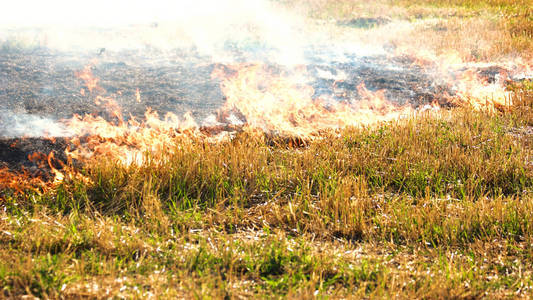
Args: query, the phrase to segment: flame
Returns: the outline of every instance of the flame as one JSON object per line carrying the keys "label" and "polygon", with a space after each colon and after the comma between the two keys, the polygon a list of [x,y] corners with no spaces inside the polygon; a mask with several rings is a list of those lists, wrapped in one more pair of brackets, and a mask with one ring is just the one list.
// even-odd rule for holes
{"label": "flame", "polygon": [[[85,66],[83,70],[75,73],[76,77],[83,80],[88,91],[92,93],[94,91],[102,91],[103,89],[98,85],[99,79],[94,76],[92,72],[93,64],[89,64]],[[85,95],[85,90],[83,89],[79,92],[83,95]]]}
{"label": "flame", "polygon": [[[76,75],[84,81],[89,91],[98,91],[99,95],[95,96],[94,101],[96,105],[104,107],[114,121],[108,121],[102,117],[90,115],[81,116],[76,115],[65,123],[74,137],[70,140],[75,149],[67,149],[66,154],[69,160],[76,160],[86,162],[99,157],[104,157],[125,165],[135,164],[140,165],[144,163],[145,155],[152,154],[171,153],[174,149],[173,139],[180,133],[194,133],[198,126],[190,114],[186,114],[182,122],[175,114],[167,113],[162,121],[158,114],[150,109],[146,111],[144,121],[140,122],[132,118],[128,122],[124,120],[121,107],[114,98],[104,95],[105,90],[98,85],[98,79],[93,76],[91,70],[93,66],[89,65]],[[137,103],[141,101],[140,91],[137,87],[135,95]]]}
{"label": "flame", "polygon": [[[18,171],[11,170],[7,167],[0,167],[0,191],[7,189],[14,191],[15,194],[23,194],[29,191],[39,194],[55,186],[63,181],[64,177],[63,173],[56,169],[53,163],[54,157],[54,153],[52,152],[48,155],[38,152],[28,156],[28,160],[35,162],[40,169],[44,168],[47,164],[50,168],[54,178],[50,180],[43,177],[43,172],[40,170],[30,171],[23,167]],[[4,194],[0,193],[0,201],[6,195]]]}
{"label": "flame", "polygon": [[68,128],[76,135],[70,140],[76,147],[67,151],[67,156],[72,159],[87,161],[99,157],[105,157],[126,165],[143,163],[145,154],[155,155],[174,152],[175,138],[182,134],[195,134],[199,128],[191,114],[186,114],[182,122],[175,114],[169,113],[161,120],[156,112],[149,110],[145,113],[145,120],[141,123],[133,118],[126,122],[121,119],[117,125],[98,116],[87,115],[83,117],[77,116],[67,121]]}
{"label": "flame", "polygon": [[59,183],[63,181],[65,177],[64,174],[55,167],[54,162],[55,161],[64,167],[65,166],[60,160],[56,160],[54,152],[52,151],[47,155],[46,160],[54,176],[53,177],[53,184],[55,184]]}
{"label": "flame", "polygon": [[46,162],[48,161],[48,156],[40,152],[36,152],[29,155],[28,156],[28,160],[37,164],[39,168],[42,168],[46,166]]}
{"label": "flame", "polygon": [[[233,74],[229,75],[221,68],[214,69],[213,76],[222,77],[222,89],[228,100],[219,112],[219,121],[225,124],[235,123],[241,116],[247,128],[279,134],[309,137],[315,135],[322,130],[334,129],[389,120],[412,112],[411,107],[400,107],[386,100],[383,91],[371,92],[362,85],[358,88],[361,98],[349,103],[343,103],[321,99],[313,99],[313,89],[305,84],[293,84],[292,78],[273,74],[260,64],[244,64],[231,66]],[[120,107],[113,98],[97,95],[94,102],[107,108],[114,118],[114,122],[93,115],[75,116],[65,123],[74,137],[70,140],[74,147],[66,151],[67,158],[85,162],[102,157],[127,165],[134,164],[140,165],[144,163],[146,155],[156,157],[174,152],[176,139],[181,136],[193,136],[205,138],[215,142],[221,140],[221,136],[213,136],[214,130],[202,130],[189,112],[181,119],[169,112],[161,120],[157,112],[148,109],[142,122],[132,118],[126,122],[122,117]],[[137,88],[136,99],[140,100],[140,93]],[[57,174],[56,178],[62,178],[63,174]]]}
{"label": "flame", "polygon": [[482,77],[472,70],[468,70],[458,75],[457,81],[454,86],[456,89],[456,97],[450,100],[457,104],[467,104],[476,109],[486,108],[493,109],[504,109],[510,104],[511,92],[505,90],[502,84],[496,83],[489,83],[487,79]]}
{"label": "flame", "polygon": [[[474,109],[507,110],[512,103],[512,92],[507,89],[508,84],[514,81],[513,76],[516,78],[533,78],[533,60],[524,60],[521,58],[517,58],[506,61],[495,63],[464,63],[461,71],[455,71],[457,75],[455,79],[449,81],[456,92],[456,96],[449,99],[450,102],[460,105],[468,105]],[[491,82],[479,73],[479,70],[487,67],[498,67],[500,71]]]}
{"label": "flame", "polygon": [[96,103],[94,104],[104,107],[106,111],[110,114],[111,117],[116,119],[119,123],[122,123],[123,121],[122,109],[121,108],[114,98],[110,97],[103,96],[97,95],[94,101]]}
{"label": "flame", "polygon": [[[520,75],[524,78],[533,77],[533,59],[527,59],[520,57],[513,58],[492,62],[478,62],[466,61],[460,57],[459,53],[449,53],[439,56],[422,49],[415,50],[407,48],[397,48],[395,54],[406,53],[411,53],[403,56],[408,56],[413,60],[413,64],[428,70],[433,69],[435,73],[444,77],[441,79],[448,83],[451,89],[455,91],[455,95],[448,97],[448,101],[455,105],[464,106],[468,106],[474,109],[505,110],[512,104],[511,92],[506,87],[508,83],[513,81],[512,75]],[[485,77],[480,74],[479,69],[494,67],[501,68],[501,71],[496,76],[495,80],[491,82]]]}
{"label": "flame", "polygon": [[[47,183],[38,176],[32,176],[25,168],[18,172],[14,172],[7,167],[2,167],[0,170],[0,191],[7,189],[11,190],[15,192],[15,194],[22,194],[28,191],[39,192],[42,188],[47,186]],[[0,192],[0,201],[5,196]]]}
{"label": "flame", "polygon": [[[236,113],[241,114],[247,126],[278,134],[305,136],[311,136],[323,130],[342,128],[348,126],[366,125],[381,121],[390,120],[404,114],[412,113],[412,108],[397,106],[385,98],[383,91],[373,92],[369,91],[362,85],[358,88],[362,99],[354,99],[350,102],[327,101],[326,99],[313,99],[313,88],[303,84],[296,84],[289,77],[271,74],[263,64],[246,64],[233,66],[234,74],[224,77],[221,86],[227,100],[220,113],[222,121],[231,122]],[[214,72],[214,76],[220,76],[225,72],[219,69]]]}
{"label": "flame", "polygon": [[139,88],[137,88],[136,91],[136,100],[139,104],[141,101],[141,96]]}
{"label": "flame", "polygon": [[[92,64],[75,74],[85,83],[80,93],[84,94],[87,89],[97,105],[105,107],[112,121],[94,115],[76,116],[63,122],[72,136],[69,141],[72,146],[64,151],[68,162],[76,160],[85,164],[102,158],[125,165],[144,165],[148,160],[165,164],[167,155],[179,150],[177,141],[183,142],[195,137],[217,142],[227,137],[219,132],[237,127],[274,134],[309,139],[317,136],[325,130],[334,130],[350,126],[370,125],[411,115],[417,111],[408,105],[400,106],[388,100],[384,91],[371,91],[362,83],[357,88],[358,97],[344,102],[326,98],[314,98],[314,89],[305,83],[305,77],[298,77],[293,74],[276,72],[261,63],[218,66],[211,75],[221,79],[221,88],[226,97],[226,102],[218,112],[218,125],[206,129],[199,126],[189,112],[181,118],[169,112],[162,119],[157,112],[148,109],[140,122],[133,118],[124,120],[121,108],[114,98],[105,95],[105,90],[98,85],[99,80],[92,73]],[[488,108],[504,109],[510,103],[510,92],[505,90],[505,83],[511,79],[510,74],[522,73],[531,75],[532,63],[516,61],[507,65],[501,63],[503,71],[491,83],[477,71],[485,65],[461,62],[457,57],[451,56],[445,60],[423,55],[413,60],[414,64],[443,75],[442,81],[448,82],[454,94],[448,96],[448,101],[457,105],[468,105],[475,109]],[[0,169],[0,188],[9,188],[20,194],[27,190],[41,191],[74,177],[91,182],[73,168],[56,159],[54,153],[33,153],[27,157],[41,168],[49,168],[54,180],[46,180],[23,169],[19,172],[13,172],[5,167]],[[433,110],[439,107],[436,100],[419,111]],[[136,89],[135,100],[141,102],[140,90]],[[295,73],[302,75],[305,71],[305,67],[299,67]]]}

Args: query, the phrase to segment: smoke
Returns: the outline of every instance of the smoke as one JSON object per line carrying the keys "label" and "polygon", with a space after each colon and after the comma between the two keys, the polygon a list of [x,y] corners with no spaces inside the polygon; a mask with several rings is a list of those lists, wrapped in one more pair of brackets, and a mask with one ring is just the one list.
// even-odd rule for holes
{"label": "smoke", "polygon": [[49,0],[45,1],[35,0],[20,0],[2,4],[3,9],[0,13],[0,24],[20,26],[35,26],[56,25],[81,27],[94,26],[112,26],[138,24],[163,21],[172,21],[184,16],[196,8],[214,9],[218,1],[208,1],[212,3],[204,1],[174,1],[156,0],[152,1],[140,0],[116,0],[112,1],[100,0],[82,1],[60,0]]}
{"label": "smoke", "polygon": [[115,51],[152,48],[160,50],[189,49],[193,48],[201,55],[212,57],[214,61],[223,62],[245,58],[251,59],[260,56],[284,64],[303,63],[304,35],[297,30],[302,27],[302,21],[299,17],[276,8],[272,2],[263,0],[198,0],[194,1],[142,0],[118,0],[112,1],[98,0],[86,1],[50,0],[46,1],[32,0],[20,0],[4,4],[0,16],[0,41],[14,40],[26,45],[56,49],[63,51],[93,51],[99,48]]}
{"label": "smoke", "polygon": [[[367,85],[371,90],[383,89],[383,84],[393,80],[399,80],[391,89],[392,100],[404,103],[409,98],[404,91],[410,87],[406,83],[409,78],[428,80],[443,78],[443,86],[455,79],[446,74],[457,75],[463,66],[444,68],[435,67],[432,74],[421,76],[412,72],[410,62],[398,62],[392,59],[400,49],[391,41],[413,35],[416,23],[405,21],[388,21],[374,28],[362,28],[355,26],[358,22],[310,21],[303,16],[279,7],[274,0],[100,0],[83,1],[62,0],[20,0],[3,3],[0,12],[0,47],[14,45],[18,48],[43,49],[50,50],[58,55],[42,56],[50,60],[50,65],[60,69],[71,63],[78,66],[95,61],[112,67],[116,63],[127,65],[144,65],[168,64],[172,67],[181,64],[210,65],[216,63],[255,62],[282,65],[281,69],[295,71],[290,76],[291,82],[300,85],[313,85],[320,97],[335,99],[339,95],[351,101],[355,84],[366,76],[374,76],[374,82]],[[19,136],[68,135],[63,125],[50,117],[16,113],[4,109],[0,118],[0,136]],[[388,78],[376,78],[383,73],[389,74]],[[469,86],[461,86],[462,90],[473,91]],[[298,65],[312,66],[310,71]],[[62,58],[66,59],[64,65],[58,63]]]}
{"label": "smoke", "polygon": [[40,137],[44,136],[48,137],[69,136],[72,134],[66,129],[65,125],[47,117],[34,115],[23,113],[17,113],[4,109],[0,109],[0,137]]}

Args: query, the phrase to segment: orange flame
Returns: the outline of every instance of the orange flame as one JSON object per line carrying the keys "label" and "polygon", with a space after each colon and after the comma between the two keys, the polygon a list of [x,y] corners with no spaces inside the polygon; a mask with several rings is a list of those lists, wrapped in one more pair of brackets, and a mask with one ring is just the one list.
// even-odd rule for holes
{"label": "orange flame", "polygon": [[[382,91],[374,93],[368,91],[363,85],[358,89],[362,97],[360,101],[355,100],[349,103],[343,103],[311,98],[314,92],[311,86],[294,84],[288,77],[274,75],[268,72],[264,66],[260,64],[240,65],[234,66],[235,74],[223,78],[222,90],[227,99],[222,111],[222,118],[230,119],[232,112],[237,111],[244,116],[247,126],[275,133],[303,136],[311,136],[322,130],[333,129],[390,120],[404,114],[411,113],[411,109],[407,107],[400,107],[386,100]],[[215,75],[219,76],[225,72],[216,69]]]}
{"label": "orange flame", "polygon": [[[32,178],[26,170],[22,170],[21,172],[14,172],[10,171],[7,167],[2,167],[4,168],[0,168],[0,190],[9,189],[15,191],[15,193],[21,194],[28,190],[37,190],[36,186],[40,186],[43,185],[43,181],[39,178]],[[0,193],[0,200],[4,196]]]}
{"label": "orange flame", "polygon": [[46,157],[48,165],[50,168],[54,176],[53,183],[58,183],[62,182],[65,177],[63,173],[57,169],[54,165],[54,161],[55,161],[63,166],[65,165],[60,161],[55,159],[55,155],[54,152],[50,152]]}
{"label": "orange flame", "polygon": [[[215,69],[211,75],[222,79],[221,88],[227,100],[219,112],[218,121],[224,124],[238,124],[247,128],[277,134],[312,138],[322,131],[352,126],[367,125],[396,119],[416,112],[411,106],[399,106],[387,100],[384,91],[370,91],[361,83],[357,88],[359,98],[344,102],[313,99],[314,89],[289,75],[274,74],[261,64],[239,64],[228,67]],[[148,108],[142,121],[132,119],[125,121],[119,105],[114,98],[100,95],[106,91],[98,85],[98,79],[94,77],[90,65],[76,74],[84,82],[89,93],[98,92],[94,100],[97,105],[103,105],[117,122],[111,122],[94,115],[76,116],[64,122],[74,136],[70,141],[74,148],[65,150],[68,160],[89,162],[100,157],[126,165],[146,163],[146,157],[159,157],[161,163],[165,163],[165,154],[171,154],[179,150],[175,147],[177,138],[192,136],[210,139],[209,130],[201,130],[190,113],[181,118],[169,112],[161,119],[157,113]],[[457,105],[469,105],[474,108],[491,107],[500,109],[509,104],[509,93],[505,89],[505,81],[509,79],[508,73],[502,72],[496,82],[490,83],[476,71],[479,65],[463,64],[455,59],[442,61],[429,57],[420,57],[414,62],[423,66],[439,69],[439,74],[454,74],[445,79],[455,90],[455,95],[448,100]],[[56,160],[52,151],[49,155],[35,153],[27,157],[42,167],[49,167],[55,179],[50,183],[23,170],[15,174],[6,168],[0,168],[0,187],[7,187],[21,193],[28,189],[41,190],[78,174]],[[513,66],[507,66],[508,70],[531,72],[531,63],[519,63]],[[140,102],[140,89],[135,92],[135,101]],[[438,103],[434,101],[429,107],[437,107]],[[62,165],[62,171],[56,169],[56,165]],[[220,140],[216,136],[213,141]]]}
{"label": "orange flame", "polygon": [[[444,56],[440,56],[421,50],[419,50],[409,56],[413,59],[414,64],[424,68],[433,68],[437,70],[437,73],[442,75],[451,88],[455,90],[455,96],[447,98],[449,102],[456,105],[466,105],[476,109],[492,109],[504,110],[511,105],[511,93],[506,88],[507,83],[511,81],[511,74],[523,74],[525,78],[533,76],[533,60],[528,60],[520,57],[507,59],[490,63],[476,62],[467,62],[460,58],[457,54],[451,53]],[[479,70],[488,67],[497,67],[503,69],[496,77],[494,82],[489,82],[486,77],[480,75]],[[405,51],[410,54],[412,49],[397,49],[398,53]]]}
{"label": "orange flame", "polygon": [[10,190],[17,194],[23,194],[29,191],[39,194],[53,186],[54,183],[44,179],[37,173],[32,174],[27,169],[23,168],[19,171],[13,171],[6,167],[0,167],[0,200],[4,199],[6,195],[1,191]]}
{"label": "orange flame", "polygon": [[[77,148],[67,151],[68,158],[85,161],[98,157],[106,157],[126,165],[134,163],[142,165],[144,155],[148,154],[171,153],[174,149],[174,138],[181,133],[194,134],[199,128],[190,114],[185,114],[183,122],[175,115],[169,112],[162,121],[156,112],[149,110],[145,114],[145,120],[141,123],[132,118],[127,122],[120,120],[118,126],[102,118],[89,115],[83,117],[77,116],[69,120],[67,124],[76,137],[71,140]],[[87,136],[85,141],[80,140],[79,136]]]}
{"label": "orange flame", "polygon": [[141,101],[141,96],[139,88],[137,88],[136,91],[136,100],[139,104]]}
{"label": "orange flame", "polygon": [[[83,80],[87,89],[92,93],[94,91],[102,91],[103,89],[98,85],[99,79],[94,76],[92,72],[92,64],[88,64],[90,65],[85,66],[83,70],[75,73],[76,77],[77,77]],[[82,89],[80,94],[84,95],[85,93],[86,92]]]}
{"label": "orange flame", "polygon": [[489,83],[487,79],[480,76],[472,70],[467,70],[459,75],[455,86],[457,90],[457,97],[456,97],[450,101],[460,104],[466,103],[476,109],[485,108],[494,109],[494,108],[502,110],[510,104],[511,92],[505,90],[502,84],[494,83]]}

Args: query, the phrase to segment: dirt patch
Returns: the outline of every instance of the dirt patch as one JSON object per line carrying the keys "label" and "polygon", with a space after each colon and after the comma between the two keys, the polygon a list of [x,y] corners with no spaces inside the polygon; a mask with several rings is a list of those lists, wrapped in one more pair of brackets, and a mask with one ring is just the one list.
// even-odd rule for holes
{"label": "dirt patch", "polygon": [[337,25],[350,27],[366,29],[373,28],[379,26],[385,25],[391,22],[391,19],[383,17],[358,17],[360,18],[355,18],[347,20],[341,20],[337,22]]}

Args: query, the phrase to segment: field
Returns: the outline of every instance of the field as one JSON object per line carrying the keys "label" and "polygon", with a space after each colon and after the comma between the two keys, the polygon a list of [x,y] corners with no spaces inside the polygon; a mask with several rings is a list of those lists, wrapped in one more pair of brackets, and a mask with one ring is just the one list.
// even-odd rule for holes
{"label": "field", "polygon": [[[145,152],[142,165],[124,165],[105,156],[93,157],[75,174],[68,174],[61,182],[50,186],[31,182],[4,185],[0,191],[0,298],[20,298],[25,295],[43,298],[373,298],[428,299],[533,298],[533,81],[525,80],[508,84],[510,106],[480,107],[464,105],[421,112],[406,118],[372,125],[323,131],[309,138],[269,135],[253,129],[238,131],[232,139],[215,143],[194,136],[176,135],[167,150],[154,155]],[[530,60],[533,55],[533,3],[529,1],[486,0],[482,1],[451,0],[433,1],[415,0],[374,2],[341,0],[291,1],[275,1],[293,10],[303,10],[312,20],[344,22],[359,28],[363,39],[380,32],[379,20],[397,20],[409,24],[420,34],[405,36],[390,35],[388,42],[399,50],[419,56],[427,52],[443,58],[451,53],[467,62],[501,61],[509,57]]]}

